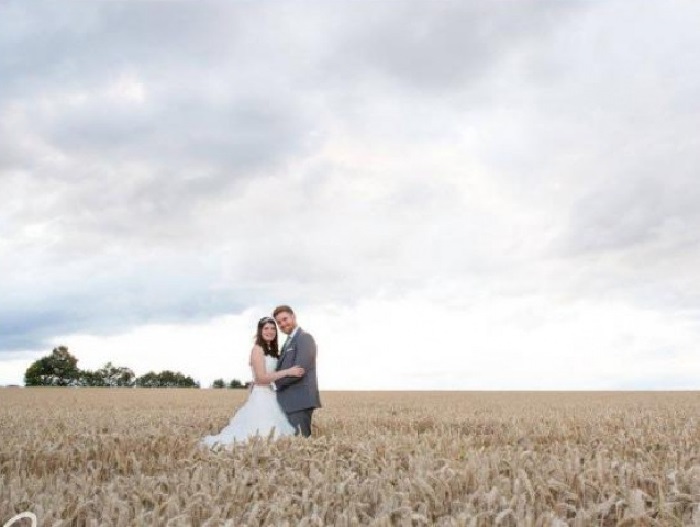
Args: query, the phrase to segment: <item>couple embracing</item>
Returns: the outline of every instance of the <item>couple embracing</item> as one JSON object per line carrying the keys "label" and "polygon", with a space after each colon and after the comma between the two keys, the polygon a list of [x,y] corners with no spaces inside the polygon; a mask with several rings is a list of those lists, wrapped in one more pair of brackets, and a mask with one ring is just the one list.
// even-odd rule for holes
{"label": "couple embracing", "polygon": [[[316,345],[312,336],[297,325],[296,316],[290,306],[282,305],[275,309],[272,317],[263,317],[258,321],[255,342],[249,359],[254,381],[252,389],[246,402],[234,415],[227,426],[217,435],[206,436],[200,443],[211,447],[217,444],[228,445],[243,441],[253,435],[266,436],[272,432],[275,436],[297,435],[310,436],[313,411],[321,406],[316,374]],[[288,336],[280,352],[278,341],[278,328]]]}

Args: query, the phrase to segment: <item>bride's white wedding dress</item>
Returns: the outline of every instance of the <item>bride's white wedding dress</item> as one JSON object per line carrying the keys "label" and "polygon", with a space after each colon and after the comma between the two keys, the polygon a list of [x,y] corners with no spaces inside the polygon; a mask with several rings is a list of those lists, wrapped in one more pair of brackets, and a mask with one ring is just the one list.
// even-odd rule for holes
{"label": "bride's white wedding dress", "polygon": [[[203,438],[199,444],[211,447],[218,443],[225,446],[231,445],[235,442],[245,441],[249,436],[259,435],[265,437],[274,429],[274,437],[294,435],[295,429],[289,422],[286,415],[278,403],[276,394],[269,385],[255,385],[246,401],[231,418],[229,424],[217,435],[210,435]],[[266,372],[273,372],[278,361],[273,357],[265,355],[265,362]]]}

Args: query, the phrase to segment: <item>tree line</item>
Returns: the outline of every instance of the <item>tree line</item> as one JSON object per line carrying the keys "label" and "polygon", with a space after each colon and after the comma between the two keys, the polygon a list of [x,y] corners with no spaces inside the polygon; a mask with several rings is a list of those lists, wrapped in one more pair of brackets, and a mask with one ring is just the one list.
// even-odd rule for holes
{"label": "tree line", "polygon": [[[169,387],[192,388],[200,388],[200,383],[189,376],[177,371],[165,370],[158,372],[151,371],[137,377],[132,369],[113,365],[111,361],[96,370],[82,370],[77,365],[78,359],[70,353],[67,347],[60,346],[53,349],[52,353],[33,362],[25,371],[24,382],[25,386],[42,386],[129,387],[160,388]],[[218,379],[212,384],[212,388],[247,388],[247,385],[234,378],[228,385],[222,379]]]}

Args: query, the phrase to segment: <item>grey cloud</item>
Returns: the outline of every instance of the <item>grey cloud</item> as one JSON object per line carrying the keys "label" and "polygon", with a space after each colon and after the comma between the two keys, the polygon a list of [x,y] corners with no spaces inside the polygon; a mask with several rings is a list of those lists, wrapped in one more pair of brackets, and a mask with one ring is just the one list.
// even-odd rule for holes
{"label": "grey cloud", "polygon": [[[20,310],[15,307],[11,310],[3,309],[0,313],[2,324],[0,328],[0,353],[9,350],[35,349],[40,346],[43,338],[51,336],[69,329],[76,329],[80,327],[79,321],[73,324],[69,323],[68,316],[62,312],[33,309]],[[9,354],[3,353],[3,356],[9,358]]]}
{"label": "grey cloud", "polygon": [[[60,10],[49,1],[29,5],[17,2],[6,5],[5,25],[24,29],[10,31],[11,36],[0,42],[4,88],[0,100],[5,112],[22,113],[29,129],[14,131],[72,156],[99,155],[101,161],[115,163],[129,159],[148,160],[157,164],[179,157],[186,168],[226,172],[226,179],[263,166],[270,166],[301,147],[307,125],[297,94],[280,92],[268,76],[259,74],[259,62],[247,55],[248,49],[239,49],[239,25],[256,8],[211,4],[206,7],[145,2],[83,4]],[[143,104],[109,99],[103,92],[126,74],[143,83],[146,100]],[[7,164],[21,161],[6,147],[0,156]],[[33,155],[24,148],[24,167]]]}
{"label": "grey cloud", "polygon": [[541,40],[543,34],[567,17],[576,15],[586,4],[579,2],[508,2],[501,4],[447,2],[433,3],[412,1],[399,4],[372,5],[370,9],[363,10],[356,14],[357,25],[341,42],[327,61],[328,70],[337,72],[337,81],[351,86],[357,81],[373,74],[398,83],[399,88],[440,94],[447,91],[462,90],[480,82],[486,73],[495,68],[510,54]]}
{"label": "grey cloud", "polygon": [[32,288],[0,286],[0,296],[11,301],[0,306],[0,351],[11,350],[36,349],[45,345],[46,339],[54,336],[81,332],[87,327],[91,333],[106,334],[143,323],[193,322],[206,320],[217,315],[242,312],[246,307],[246,299],[250,294],[245,283],[225,289],[212,286],[212,279],[216,279],[217,271],[209,262],[192,260],[183,263],[183,257],[173,261],[164,258],[156,262],[144,260],[130,264],[120,263],[103,258],[98,262],[71,266],[56,264],[56,268],[36,277]]}
{"label": "grey cloud", "polygon": [[700,184],[690,172],[677,172],[670,176],[663,175],[665,162],[639,168],[639,173],[619,173],[605,185],[593,188],[575,202],[563,226],[561,234],[550,247],[553,253],[575,265],[576,270],[569,285],[569,291],[574,296],[596,298],[612,301],[628,302],[646,309],[673,312],[686,318],[686,311],[700,303],[700,281],[695,270],[700,262],[700,216],[696,205],[700,200]]}
{"label": "grey cloud", "polygon": [[[272,167],[282,159],[301,150],[304,145],[304,119],[293,110],[277,106],[266,100],[244,99],[231,101],[216,108],[211,101],[191,97],[185,101],[171,101],[156,109],[146,108],[143,112],[131,111],[121,112],[119,108],[88,108],[69,111],[48,123],[43,134],[44,138],[63,152],[75,155],[88,155],[97,161],[111,161],[116,163],[135,160],[152,163],[155,167],[169,166],[170,179],[184,170],[216,173],[223,181],[243,177],[262,167]],[[177,168],[168,165],[173,158],[180,159]]]}
{"label": "grey cloud", "polygon": [[[570,215],[569,230],[566,235],[571,250],[577,253],[608,250],[625,251],[631,247],[656,241],[678,243],[685,247],[689,243],[698,243],[697,233],[700,228],[700,213],[696,205],[700,200],[700,183],[693,174],[682,175],[676,174],[668,180],[662,177],[631,174],[626,176],[612,178],[606,186],[594,189],[577,201]],[[654,166],[653,171],[663,171],[663,166]],[[664,251],[672,248],[664,245]]]}
{"label": "grey cloud", "polygon": [[[14,298],[1,309],[0,349],[36,348],[54,334],[119,331],[143,322],[192,320],[240,310],[249,304],[355,302],[379,292],[396,297],[443,280],[435,297],[444,303],[526,293],[604,295],[617,283],[620,298],[662,297],[668,282],[656,266],[645,274],[628,274],[634,258],[655,258],[669,250],[679,261],[673,291],[689,303],[700,287],[686,278],[695,260],[681,252],[693,243],[699,220],[694,207],[700,197],[693,172],[699,161],[692,151],[697,108],[693,77],[672,69],[666,79],[674,94],[662,104],[643,91],[653,83],[616,68],[627,60],[596,63],[606,55],[587,51],[600,29],[586,24],[604,17],[592,3],[485,3],[321,4],[256,5],[249,3],[102,2],[70,4],[10,2],[3,4],[0,28],[0,71],[5,82],[0,97],[0,190],[12,204],[0,213],[1,251],[18,256],[23,266],[0,261],[0,298]],[[123,76],[144,83],[144,101],[122,100],[107,93]],[[646,148],[630,148],[642,122]],[[648,66],[660,68],[676,48],[675,44]],[[466,180],[487,189],[472,198]],[[560,236],[548,247],[546,225]],[[629,37],[622,29],[610,37],[625,43]],[[685,137],[685,148],[671,148]]]}
{"label": "grey cloud", "polygon": [[161,2],[107,2],[75,4],[71,6],[60,6],[50,1],[24,2],[3,2],[1,27],[5,36],[0,42],[3,52],[0,67],[9,75],[4,83],[6,95],[16,96],[24,93],[46,91],[47,84],[62,83],[66,89],[91,88],[97,80],[125,66],[143,67],[155,76],[179,68],[181,59],[196,61],[200,66],[211,61],[219,62],[222,54],[234,46],[240,23],[250,10],[243,4],[234,7],[212,2],[202,9],[202,4],[172,4]]}

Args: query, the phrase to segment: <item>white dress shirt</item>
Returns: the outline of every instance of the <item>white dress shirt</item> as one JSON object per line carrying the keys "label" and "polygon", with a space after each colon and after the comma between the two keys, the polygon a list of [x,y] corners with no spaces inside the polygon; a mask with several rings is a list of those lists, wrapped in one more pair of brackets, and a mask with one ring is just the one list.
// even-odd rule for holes
{"label": "white dress shirt", "polygon": [[288,340],[284,341],[286,342],[289,342],[295,336],[299,329],[299,326],[296,326],[292,332],[293,333],[289,334]]}

